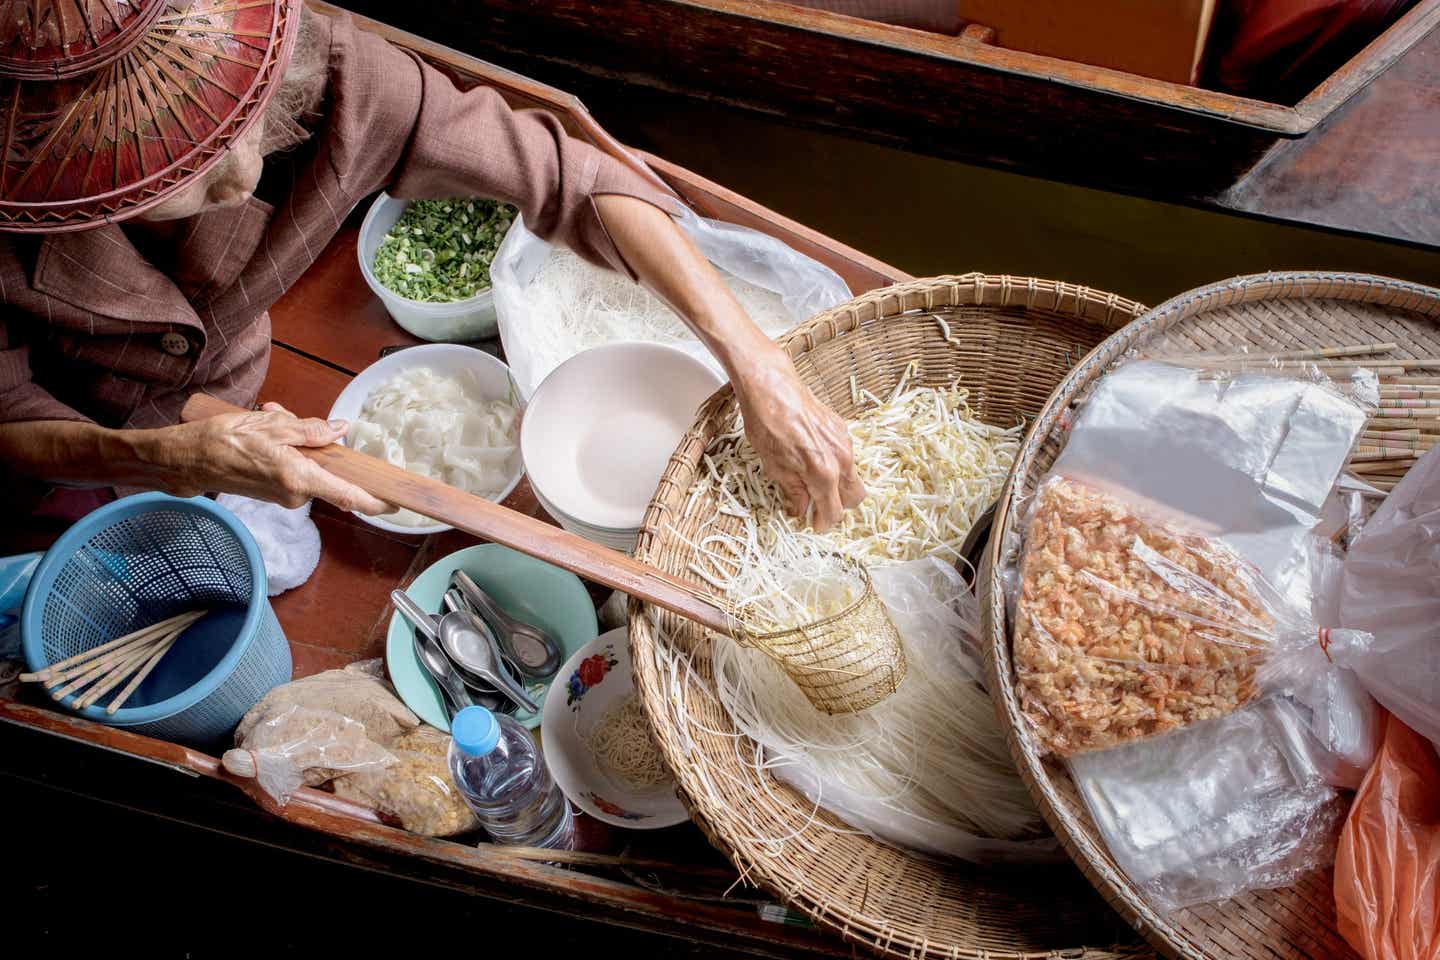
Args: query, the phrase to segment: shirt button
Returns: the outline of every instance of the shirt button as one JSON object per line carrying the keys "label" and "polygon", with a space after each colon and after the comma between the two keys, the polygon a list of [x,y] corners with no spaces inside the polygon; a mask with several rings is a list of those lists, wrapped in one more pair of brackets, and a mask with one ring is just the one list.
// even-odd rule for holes
{"label": "shirt button", "polygon": [[186,336],[174,331],[163,334],[160,340],[160,347],[167,353],[173,356],[180,357],[186,355],[190,350],[190,342]]}

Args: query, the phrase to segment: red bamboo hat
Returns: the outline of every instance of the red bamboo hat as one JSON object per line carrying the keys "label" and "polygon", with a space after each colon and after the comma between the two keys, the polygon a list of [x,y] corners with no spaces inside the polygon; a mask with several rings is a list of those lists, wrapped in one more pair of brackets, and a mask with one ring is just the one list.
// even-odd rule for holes
{"label": "red bamboo hat", "polygon": [[208,169],[251,124],[259,121],[266,103],[279,86],[300,25],[300,0],[0,0],[0,134],[3,138],[3,164],[0,168],[0,232],[59,232],[127,219],[153,206]]}

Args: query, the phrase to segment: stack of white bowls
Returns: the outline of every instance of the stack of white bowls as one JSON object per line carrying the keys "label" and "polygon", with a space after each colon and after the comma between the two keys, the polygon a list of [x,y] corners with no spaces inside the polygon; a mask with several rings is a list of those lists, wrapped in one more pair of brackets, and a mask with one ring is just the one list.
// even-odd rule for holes
{"label": "stack of white bowls", "polygon": [[536,390],[526,407],[521,430],[521,451],[531,486],[542,507],[566,529],[599,544],[629,553],[634,547],[644,514],[673,451],[693,423],[699,406],[723,383],[706,365],[677,349],[654,343],[620,342],[579,353],[555,369]]}

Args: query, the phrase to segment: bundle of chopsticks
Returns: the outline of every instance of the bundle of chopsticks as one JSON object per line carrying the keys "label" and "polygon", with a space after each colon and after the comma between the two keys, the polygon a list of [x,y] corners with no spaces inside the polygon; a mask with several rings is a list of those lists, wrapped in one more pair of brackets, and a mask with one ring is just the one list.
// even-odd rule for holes
{"label": "bundle of chopsticks", "polygon": [[197,610],[179,614],[112,640],[35,672],[20,675],[21,682],[43,683],[57,702],[70,694],[77,695],[71,706],[77,710],[90,706],[121,683],[126,684],[106,707],[107,716],[115,714],[168,652],[183,632],[209,611]]}
{"label": "bundle of chopsticks", "polygon": [[[1440,358],[1394,359],[1384,356],[1400,348],[1396,342],[1377,342],[1348,346],[1332,346],[1307,350],[1271,351],[1258,346],[1245,353],[1166,355],[1153,358],[1184,366],[1252,372],[1317,370],[1337,380],[1363,369],[1374,373],[1379,377],[1379,406],[1369,417],[1359,442],[1348,460],[1347,469],[1365,482],[1388,493],[1414,464],[1440,440]],[[1436,371],[1434,375],[1423,374],[1425,370]]]}

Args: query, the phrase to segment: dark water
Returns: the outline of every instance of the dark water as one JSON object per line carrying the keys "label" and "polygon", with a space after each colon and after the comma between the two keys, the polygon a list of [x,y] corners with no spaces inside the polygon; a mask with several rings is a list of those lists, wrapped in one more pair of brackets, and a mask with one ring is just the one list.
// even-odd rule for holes
{"label": "dark water", "polygon": [[783,122],[721,107],[647,98],[642,107],[599,93],[586,93],[587,106],[617,136],[686,167],[820,231],[917,276],[976,271],[1043,277],[1088,285],[1153,305],[1190,288],[1237,275],[1275,269],[1320,269],[1371,272],[1440,286],[1440,253],[1113,194],[913,154],[788,125]]}

